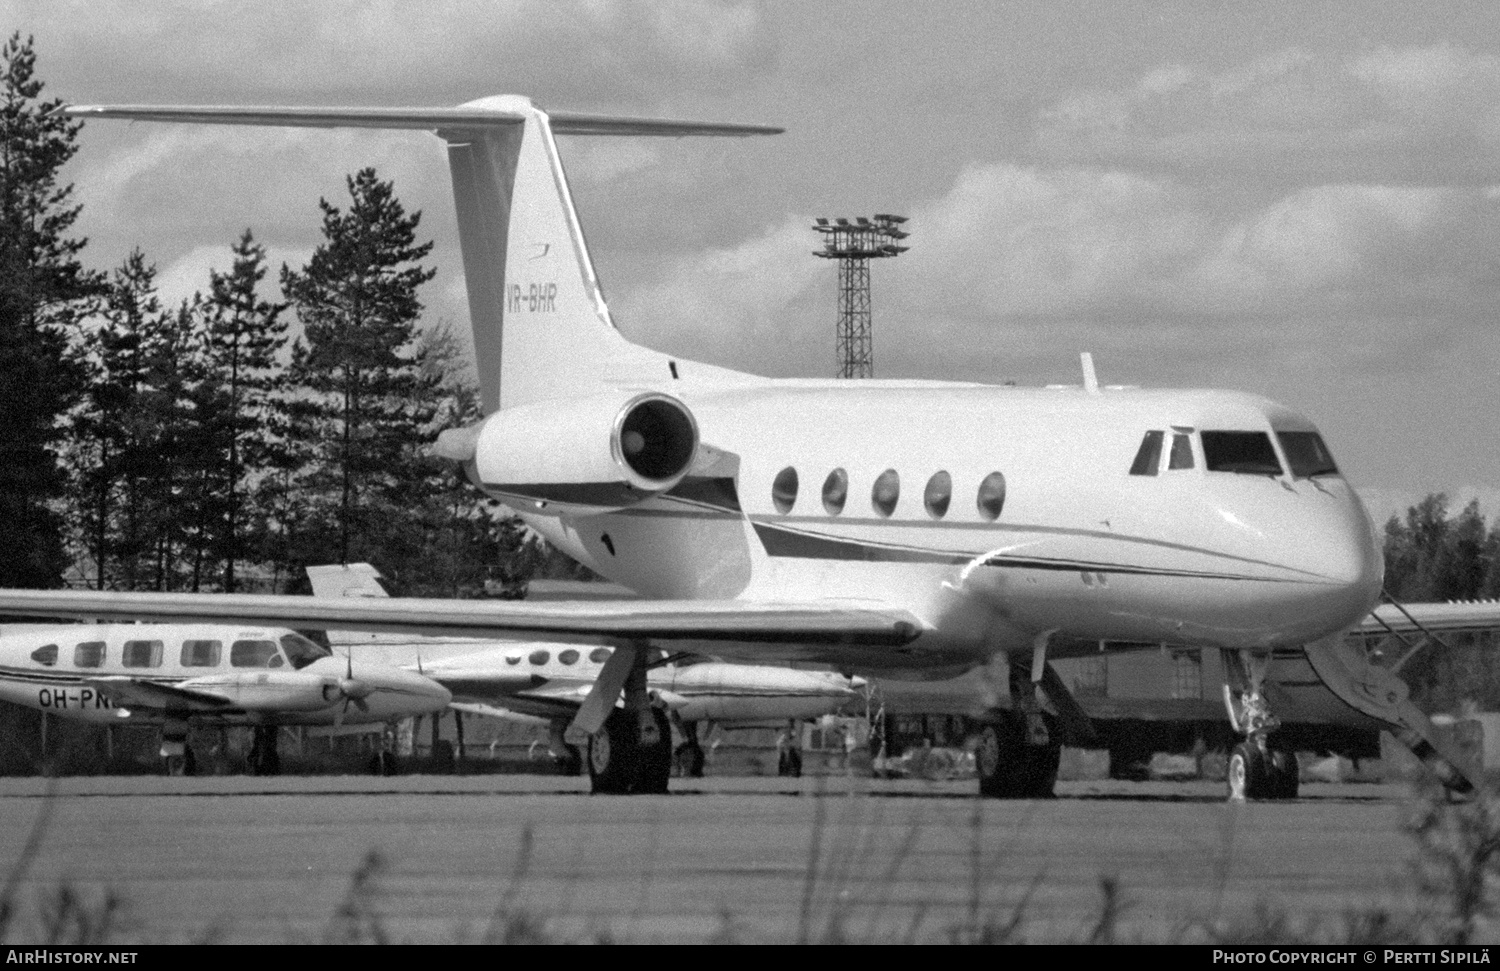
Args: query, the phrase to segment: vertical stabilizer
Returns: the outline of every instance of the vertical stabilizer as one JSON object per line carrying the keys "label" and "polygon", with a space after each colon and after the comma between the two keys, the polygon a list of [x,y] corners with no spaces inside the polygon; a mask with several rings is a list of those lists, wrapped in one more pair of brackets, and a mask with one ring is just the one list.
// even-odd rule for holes
{"label": "vertical stabilizer", "polygon": [[78,106],[67,110],[73,116],[187,123],[331,128],[344,127],[429,130],[439,133],[448,146],[484,411],[574,396],[612,385],[664,386],[687,377],[733,378],[733,372],[673,359],[627,342],[615,329],[594,272],[553,137],[557,134],[629,136],[741,136],[778,133],[781,129],[747,125],[625,118],[542,111],[523,96],[501,95],[450,108],[138,106]]}
{"label": "vertical stabilizer", "polygon": [[498,96],[462,106],[523,119],[518,126],[439,130],[448,147],[478,366],[485,411],[575,395],[588,385],[669,381],[672,377],[667,357],[628,343],[616,330],[605,304],[570,194],[548,115],[520,96]]}

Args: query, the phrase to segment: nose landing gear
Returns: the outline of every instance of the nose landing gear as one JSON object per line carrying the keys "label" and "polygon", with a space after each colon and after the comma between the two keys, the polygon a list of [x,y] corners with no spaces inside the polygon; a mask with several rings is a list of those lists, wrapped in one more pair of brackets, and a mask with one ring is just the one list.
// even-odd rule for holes
{"label": "nose landing gear", "polygon": [[1270,655],[1242,651],[1237,654],[1226,654],[1226,669],[1230,681],[1224,687],[1224,699],[1232,727],[1246,738],[1231,750],[1227,770],[1227,796],[1230,801],[1289,800],[1298,797],[1300,767],[1294,753],[1271,748],[1269,737],[1281,724],[1271,711],[1264,693],[1264,685],[1270,662]]}

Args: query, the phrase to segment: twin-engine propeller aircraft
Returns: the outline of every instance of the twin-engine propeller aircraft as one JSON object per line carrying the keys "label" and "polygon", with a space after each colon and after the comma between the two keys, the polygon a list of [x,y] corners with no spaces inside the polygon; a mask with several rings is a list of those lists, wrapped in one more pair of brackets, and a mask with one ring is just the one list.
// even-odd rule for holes
{"label": "twin-engine propeller aircraft", "polygon": [[[647,683],[659,737],[656,748],[641,756],[650,773],[623,773],[624,759],[609,759],[604,736],[589,736],[587,762],[593,786],[604,791],[666,790],[673,757],[687,776],[702,776],[705,762],[698,729],[701,722],[729,729],[809,720],[841,712],[863,700],[864,680],[834,673],[704,660],[691,663],[663,663],[648,670]],[[415,668],[452,691],[454,711],[503,718],[515,714],[548,722],[552,756],[571,771],[582,768],[581,752],[565,735],[613,650],[601,645],[427,637],[329,630],[325,635],[333,648],[386,664]],[[307,572],[316,597],[389,597],[378,571],[368,563],[307,567]],[[671,722],[677,725],[685,740],[675,753],[671,752]]]}
{"label": "twin-engine propeller aircraft", "polygon": [[102,724],[155,725],[162,729],[161,753],[170,775],[195,775],[196,759],[186,740],[192,726],[253,726],[250,771],[264,775],[279,772],[278,727],[379,724],[441,710],[452,700],[448,690],[431,679],[392,667],[333,656],[329,650],[290,630],[207,624],[71,625],[18,625],[0,636],[0,699],[66,718]]}
{"label": "twin-engine propeller aircraft", "polygon": [[[759,662],[811,660],[851,672],[932,676],[992,663],[1006,669],[1012,705],[985,728],[978,754],[981,793],[1000,797],[1050,794],[1062,741],[1086,736],[1089,724],[1049,661],[1109,644],[1178,644],[1219,649],[1237,658],[1255,718],[1243,717],[1249,797],[1280,793],[1265,721],[1264,670],[1273,651],[1298,649],[1345,704],[1396,729],[1461,789],[1474,774],[1411,705],[1398,678],[1345,647],[1343,633],[1367,615],[1381,592],[1382,558],[1366,512],[1311,422],[1293,409],[1244,392],[1104,389],[1087,368],[1083,387],[1038,389],[908,380],[771,380],[677,358],[629,343],[614,326],[590,259],[553,135],[761,135],[778,129],[545,112],[521,96],[495,96],[452,108],[75,107],[73,117],[194,123],[433,130],[444,141],[452,174],[485,420],[441,437],[436,449],[568,555],[653,600],[556,604],[30,591],[0,594],[0,612],[25,615],[237,620],[319,629],[355,629],[598,642],[615,647],[572,724],[593,737],[605,760],[660,746],[645,672],[666,651]],[[656,771],[634,756],[626,774]]]}

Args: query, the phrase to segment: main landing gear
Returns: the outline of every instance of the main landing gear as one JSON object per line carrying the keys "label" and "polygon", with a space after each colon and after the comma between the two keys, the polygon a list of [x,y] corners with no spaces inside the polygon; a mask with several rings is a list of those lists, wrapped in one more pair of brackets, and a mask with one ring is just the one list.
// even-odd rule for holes
{"label": "main landing gear", "polygon": [[1270,736],[1281,724],[1272,713],[1264,692],[1264,686],[1270,663],[1270,654],[1242,651],[1235,654],[1225,653],[1227,680],[1224,689],[1225,701],[1232,727],[1246,737],[1231,750],[1227,768],[1227,796],[1230,801],[1240,802],[1254,800],[1288,800],[1298,798],[1300,768],[1295,753],[1271,748]]}
{"label": "main landing gear", "polygon": [[[1093,740],[1093,730],[1088,718],[1044,656],[1046,636],[1039,638],[1030,665],[1023,655],[1008,658],[1007,671],[1012,709],[992,711],[991,721],[981,729],[975,754],[981,796],[992,798],[1052,798],[1059,767],[1062,743],[1085,744]],[[1037,692],[1040,685],[1057,714],[1042,709]],[[1040,675],[1033,679],[1033,671],[1040,669]]]}
{"label": "main landing gear", "polygon": [[281,770],[278,746],[278,727],[273,725],[260,725],[252,727],[252,743],[248,759],[247,769],[249,774],[255,776],[270,776],[279,775]]}
{"label": "main landing gear", "polygon": [[186,725],[175,725],[169,724],[163,728],[160,752],[167,775],[175,777],[197,775],[197,765],[194,753],[188,742],[188,730]]}
{"label": "main landing gear", "polygon": [[685,778],[701,778],[704,774],[706,758],[698,737],[698,726],[696,722],[684,722],[674,711],[671,716],[671,721],[677,728],[684,740],[673,753],[675,771],[678,776]]}
{"label": "main landing gear", "polygon": [[[599,794],[665,794],[668,790],[673,758],[670,720],[664,711],[652,706],[647,689],[646,674],[650,651],[643,643],[615,649],[579,716],[595,704],[611,704],[601,726],[589,735],[587,761],[592,791]],[[613,707],[617,690],[624,706]],[[612,665],[629,664],[628,672],[622,672]],[[610,684],[621,686],[611,691]]]}
{"label": "main landing gear", "polygon": [[667,793],[672,763],[671,728],[667,714],[650,706],[633,711],[627,708],[616,708],[608,717],[602,730],[589,737],[588,765],[593,791],[597,793],[620,794],[663,794]]}

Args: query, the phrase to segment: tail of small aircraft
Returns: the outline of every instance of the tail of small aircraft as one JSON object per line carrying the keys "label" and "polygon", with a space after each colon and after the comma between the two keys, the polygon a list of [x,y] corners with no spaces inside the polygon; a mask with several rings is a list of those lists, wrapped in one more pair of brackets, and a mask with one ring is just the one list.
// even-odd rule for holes
{"label": "tail of small aircraft", "polygon": [[121,118],[176,122],[306,127],[351,127],[432,130],[446,141],[456,205],[483,405],[487,412],[616,386],[666,386],[689,377],[730,376],[731,372],[674,359],[627,342],[614,326],[590,258],[553,134],[680,137],[697,135],[740,136],[778,133],[780,129],[745,125],[670,121],[545,112],[522,96],[506,95],[477,100],[453,109],[136,106],[75,107],[69,113],[84,118]]}

